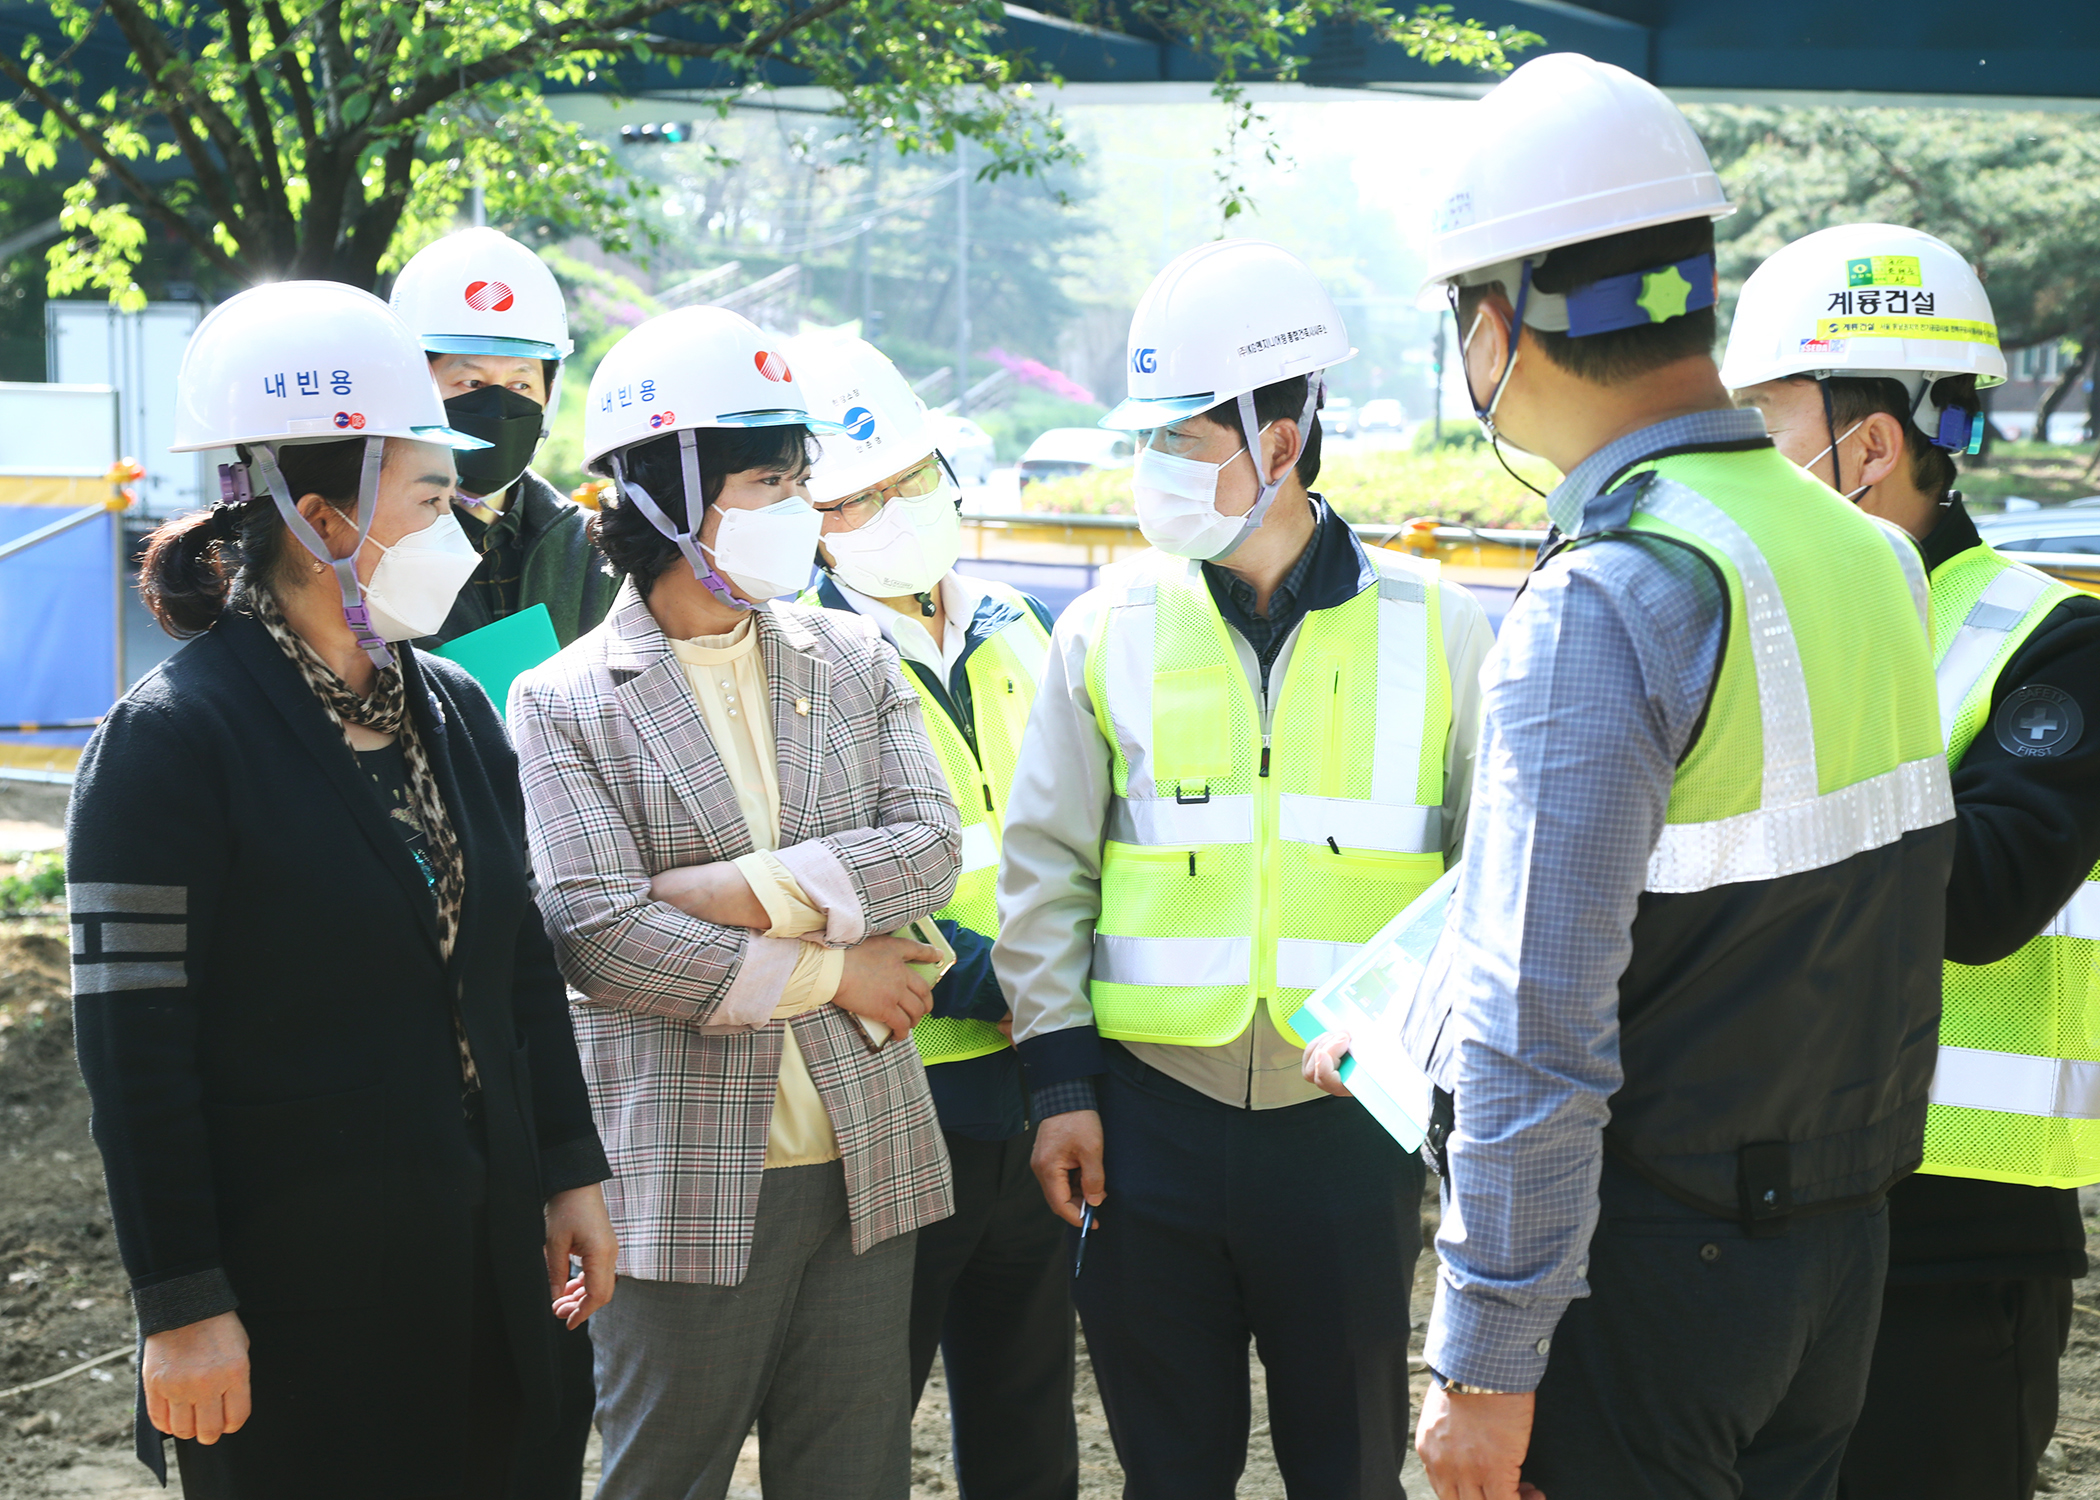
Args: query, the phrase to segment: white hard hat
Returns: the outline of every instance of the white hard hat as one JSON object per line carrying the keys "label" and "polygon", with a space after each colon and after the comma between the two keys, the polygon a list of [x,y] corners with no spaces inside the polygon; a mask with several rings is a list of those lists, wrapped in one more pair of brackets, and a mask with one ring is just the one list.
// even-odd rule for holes
{"label": "white hard hat", "polygon": [[1343,321],[1317,276],[1301,261],[1272,242],[1243,238],[1206,243],[1180,255],[1155,277],[1134,313],[1128,339],[1126,369],[1129,396],[1100,421],[1102,427],[1131,431],[1164,426],[1274,383],[1330,368],[1354,356]]}
{"label": "white hard hat", "polygon": [[1448,170],[1435,194],[1423,305],[1441,305],[1441,287],[1474,271],[1618,233],[1694,218],[1718,219],[1734,212],[1702,145],[1682,111],[1653,86],[1622,69],[1575,53],[1554,53],[1523,64],[1453,122]]}
{"label": "white hard hat", "polygon": [[1760,264],[1742,287],[1720,373],[1732,391],[1791,376],[1897,379],[1909,387],[1953,375],[1974,374],[1978,388],[2001,385],[2007,376],[1993,311],[1981,282],[1963,256],[1935,236],[1895,225],[1871,223],[1827,228],[1790,243]]}
{"label": "white hard hat", "polygon": [[821,434],[844,431],[840,424],[813,415],[778,341],[735,312],[716,307],[686,307],[648,319],[611,347],[599,364],[590,385],[585,416],[584,461],[588,466],[606,454],[683,429],[803,425]]}
{"label": "white hard hat", "polygon": [[368,292],[334,281],[289,281],[254,287],[219,304],[198,325],[185,348],[178,379],[173,453],[236,445],[331,441],[359,437],[396,437],[472,450],[489,445],[450,428],[419,341],[387,304]]}
{"label": "white hard hat", "polygon": [[821,332],[801,335],[783,346],[799,385],[814,412],[839,424],[842,431],[826,439],[810,474],[809,487],[814,502],[828,504],[866,490],[932,455],[937,447],[923,403],[887,356],[862,339]]}
{"label": "white hard hat", "polygon": [[[221,492],[230,503],[247,504],[257,477],[296,540],[337,578],[346,623],[376,666],[384,668],[394,660],[371,618],[369,603],[354,566],[376,513],[385,438],[399,438],[470,450],[489,447],[485,441],[450,429],[424,354],[414,334],[384,302],[368,292],[334,281],[293,281],[254,287],[217,306],[200,322],[186,346],[178,377],[174,453],[238,445],[248,449],[245,462],[220,466]],[[364,449],[354,521],[359,546],[337,558],[297,508],[277,460],[278,447],[359,439]]]}
{"label": "white hard hat", "polygon": [[449,235],[418,252],[397,274],[390,304],[421,339],[424,350],[433,353],[484,354],[562,360],[573,351],[563,296],[553,274],[531,249],[493,228],[475,227]]}

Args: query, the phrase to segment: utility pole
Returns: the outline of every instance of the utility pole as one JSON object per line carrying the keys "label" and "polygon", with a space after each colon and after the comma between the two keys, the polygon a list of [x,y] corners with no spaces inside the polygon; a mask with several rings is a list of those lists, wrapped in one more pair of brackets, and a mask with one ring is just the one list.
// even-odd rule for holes
{"label": "utility pole", "polygon": [[1433,365],[1433,437],[1437,445],[1441,446],[1442,432],[1441,408],[1444,382],[1444,366],[1446,331],[1446,316],[1440,311],[1436,316],[1436,338]]}
{"label": "utility pole", "polygon": [[969,142],[965,139],[958,144],[957,205],[958,217],[957,258],[955,276],[957,292],[957,358],[956,363],[957,413],[968,415],[967,393],[969,386],[968,365],[970,337],[969,278],[969,173],[968,166]]}
{"label": "utility pole", "polygon": [[868,191],[869,203],[863,229],[856,242],[857,267],[861,284],[860,307],[861,337],[872,341],[877,333],[874,305],[872,255],[871,241],[880,210],[881,153],[886,143],[878,143],[871,149]]}

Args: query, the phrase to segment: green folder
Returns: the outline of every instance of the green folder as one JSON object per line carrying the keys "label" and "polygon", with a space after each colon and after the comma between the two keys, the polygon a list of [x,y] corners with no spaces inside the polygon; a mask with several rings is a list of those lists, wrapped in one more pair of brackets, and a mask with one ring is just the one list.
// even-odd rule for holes
{"label": "green folder", "polygon": [[510,685],[520,674],[556,655],[560,648],[547,605],[541,603],[442,645],[433,653],[462,665],[483,687],[501,715],[506,712]]}

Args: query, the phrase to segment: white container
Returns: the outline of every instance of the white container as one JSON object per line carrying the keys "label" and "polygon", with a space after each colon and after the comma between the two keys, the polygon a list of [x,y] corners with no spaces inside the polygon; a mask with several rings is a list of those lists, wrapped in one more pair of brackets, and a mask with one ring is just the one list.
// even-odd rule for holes
{"label": "white container", "polygon": [[140,503],[135,514],[162,517],[201,507],[217,498],[216,466],[233,458],[230,452],[172,454],[167,451],[174,438],[177,379],[183,352],[205,309],[193,302],[150,303],[139,313],[125,313],[105,300],[56,300],[46,303],[47,377],[55,385],[98,385],[116,392],[117,452],[112,456],[138,459],[146,473],[136,488]]}
{"label": "white container", "polygon": [[0,382],[0,477],[103,477],[120,456],[118,394],[107,384],[65,384]]}

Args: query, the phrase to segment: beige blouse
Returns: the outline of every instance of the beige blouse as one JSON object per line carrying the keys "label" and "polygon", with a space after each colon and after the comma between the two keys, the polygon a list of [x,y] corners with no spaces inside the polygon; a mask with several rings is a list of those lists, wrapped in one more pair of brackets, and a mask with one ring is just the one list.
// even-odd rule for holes
{"label": "beige blouse", "polygon": [[[735,861],[773,922],[765,935],[782,939],[824,930],[827,918],[809,902],[795,878],[770,852],[778,847],[780,798],[768,685],[751,618],[747,615],[730,634],[671,641],[711,738],[736,789],[754,852]],[[784,1028],[782,1056],[764,1166],[770,1168],[827,1163],[840,1157],[835,1133],[791,1028]],[[843,968],[844,951],[806,943],[773,1011],[774,1020],[783,1020],[814,1010],[836,995]]]}

